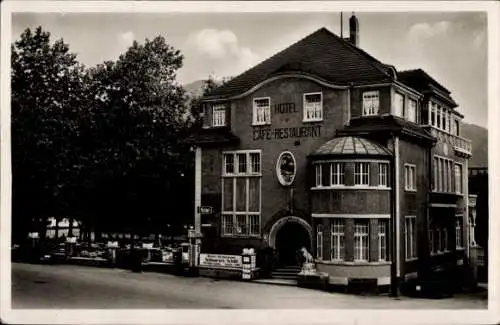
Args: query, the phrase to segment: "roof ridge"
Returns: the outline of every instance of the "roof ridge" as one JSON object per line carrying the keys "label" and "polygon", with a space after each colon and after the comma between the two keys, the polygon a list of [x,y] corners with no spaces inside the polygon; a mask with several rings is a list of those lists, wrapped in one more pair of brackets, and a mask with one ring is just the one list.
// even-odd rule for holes
{"label": "roof ridge", "polygon": [[384,74],[392,78],[390,75],[378,67],[377,65],[373,64],[372,60],[375,61],[380,64],[385,65],[385,64],[380,61],[362,49],[354,45],[340,37],[335,34],[324,27],[322,28],[324,29],[332,35],[343,45],[351,50],[351,51],[359,56],[363,57],[367,61],[375,68]]}

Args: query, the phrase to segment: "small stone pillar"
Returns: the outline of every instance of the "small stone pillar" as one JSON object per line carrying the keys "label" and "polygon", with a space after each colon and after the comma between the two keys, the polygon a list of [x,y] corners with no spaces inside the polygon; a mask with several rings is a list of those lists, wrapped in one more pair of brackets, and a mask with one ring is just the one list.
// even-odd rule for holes
{"label": "small stone pillar", "polygon": [[252,271],[255,269],[256,265],[256,256],[255,252],[253,248],[249,248],[251,249],[243,249],[242,256],[242,279],[245,280],[251,280],[253,277]]}

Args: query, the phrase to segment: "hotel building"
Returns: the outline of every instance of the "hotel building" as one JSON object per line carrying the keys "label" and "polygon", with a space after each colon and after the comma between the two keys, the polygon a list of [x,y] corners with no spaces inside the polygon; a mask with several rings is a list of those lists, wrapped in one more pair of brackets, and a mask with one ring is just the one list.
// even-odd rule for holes
{"label": "hotel building", "polygon": [[350,37],[344,39],[322,28],[229,81],[203,98],[204,126],[192,139],[196,154],[195,228],[202,236],[202,252],[238,254],[246,247],[274,249],[278,265],[296,264],[296,251],[304,246],[314,255],[317,271],[328,273],[330,284],[347,285],[353,281],[371,281],[379,286],[401,281],[436,268],[458,267],[467,262],[468,238],[467,162],[471,155],[471,142],[460,137],[461,114],[456,110],[457,105],[446,88],[421,69],[401,71],[374,58],[359,47],[359,23],[354,14],[349,21]]}

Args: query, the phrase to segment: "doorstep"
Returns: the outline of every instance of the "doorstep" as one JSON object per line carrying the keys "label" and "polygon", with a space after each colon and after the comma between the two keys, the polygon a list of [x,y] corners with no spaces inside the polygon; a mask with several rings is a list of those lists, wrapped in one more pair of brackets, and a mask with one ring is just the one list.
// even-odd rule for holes
{"label": "doorstep", "polygon": [[251,280],[251,282],[263,284],[279,285],[284,286],[297,286],[297,282],[296,280],[286,279],[274,279],[270,278],[272,279],[257,279]]}

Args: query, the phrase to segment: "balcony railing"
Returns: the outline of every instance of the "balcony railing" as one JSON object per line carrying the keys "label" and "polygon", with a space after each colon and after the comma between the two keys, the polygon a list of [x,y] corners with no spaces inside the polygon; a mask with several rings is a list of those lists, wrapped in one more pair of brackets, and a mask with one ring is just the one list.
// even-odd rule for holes
{"label": "balcony railing", "polygon": [[430,129],[432,135],[440,140],[450,144],[454,147],[454,150],[460,153],[465,155],[470,156],[472,152],[472,145],[470,140],[465,138],[442,131],[432,127]]}

